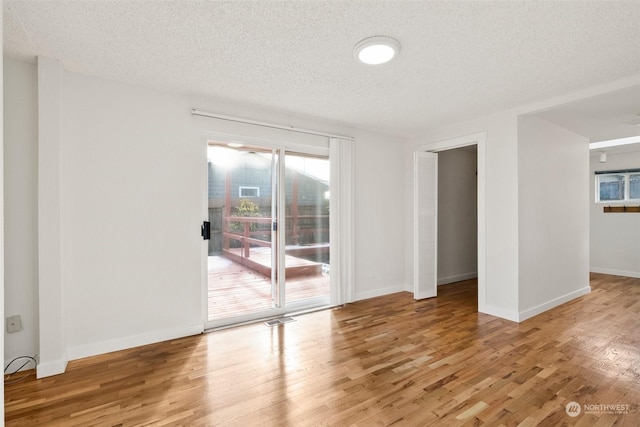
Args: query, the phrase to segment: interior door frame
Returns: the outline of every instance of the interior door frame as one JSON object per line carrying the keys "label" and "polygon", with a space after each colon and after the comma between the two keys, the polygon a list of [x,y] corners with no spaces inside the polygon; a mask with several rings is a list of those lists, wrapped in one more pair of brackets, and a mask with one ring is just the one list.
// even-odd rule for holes
{"label": "interior door frame", "polygon": [[[430,298],[437,296],[437,262],[438,256],[437,247],[438,225],[438,154],[430,151],[414,151],[414,243],[413,247],[414,265],[413,292],[415,300]],[[434,239],[428,239],[429,234]],[[424,266],[419,265],[422,261]]]}
{"label": "interior door frame", "polygon": [[[477,166],[478,170],[477,193],[477,214],[478,230],[477,243],[478,265],[478,311],[482,312],[486,312],[486,261],[486,238],[487,234],[486,217],[486,147],[487,131],[481,132],[424,144],[417,146],[414,151],[422,152],[424,151],[436,153],[442,151],[474,145],[477,145]],[[436,240],[436,253],[437,251],[437,238]],[[415,205],[416,200],[412,201]]]}

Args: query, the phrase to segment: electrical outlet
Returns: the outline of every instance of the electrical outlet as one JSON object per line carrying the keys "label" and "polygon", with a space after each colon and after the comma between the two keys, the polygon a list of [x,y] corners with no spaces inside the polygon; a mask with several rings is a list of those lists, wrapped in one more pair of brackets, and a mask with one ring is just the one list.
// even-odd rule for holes
{"label": "electrical outlet", "polygon": [[20,315],[13,315],[15,316],[10,316],[6,318],[6,329],[8,333],[13,333],[18,332],[22,330],[22,326],[21,319]]}

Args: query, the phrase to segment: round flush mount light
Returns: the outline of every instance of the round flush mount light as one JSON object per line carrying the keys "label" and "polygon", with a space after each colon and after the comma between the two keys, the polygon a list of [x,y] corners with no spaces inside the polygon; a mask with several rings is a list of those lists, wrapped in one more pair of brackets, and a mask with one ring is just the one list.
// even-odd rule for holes
{"label": "round flush mount light", "polygon": [[363,39],[354,46],[354,54],[357,59],[362,62],[369,65],[378,65],[386,63],[393,59],[397,55],[400,50],[400,43],[394,38],[386,36],[374,36]]}

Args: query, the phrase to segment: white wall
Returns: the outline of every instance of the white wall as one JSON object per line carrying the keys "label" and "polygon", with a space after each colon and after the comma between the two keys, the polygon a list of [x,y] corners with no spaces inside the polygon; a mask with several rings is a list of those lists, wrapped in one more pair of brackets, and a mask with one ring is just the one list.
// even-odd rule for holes
{"label": "white wall", "polygon": [[65,309],[62,261],[62,242],[61,227],[62,209],[61,204],[62,132],[61,116],[62,112],[62,92],[63,70],[59,61],[45,58],[38,58],[38,236],[38,287],[39,309],[39,364],[37,368],[38,378],[64,371],[68,362],[67,333],[67,317]]}
{"label": "white wall", "polygon": [[[486,221],[484,225],[487,237],[484,249],[486,257],[486,287],[483,294],[479,295],[479,302],[483,302],[479,310],[486,313],[513,320],[518,319],[518,189],[517,176],[518,172],[517,149],[517,115],[511,111],[464,122],[433,129],[418,137],[414,138],[406,145],[405,160],[405,197],[407,201],[405,234],[407,247],[411,248],[413,240],[412,219],[413,208],[412,191],[412,153],[418,146],[487,131],[485,168],[486,170]],[[413,262],[412,256],[406,256],[405,261],[405,281],[412,284]]]}
{"label": "white wall", "polygon": [[38,352],[38,313],[37,294],[38,270],[37,233],[38,229],[37,206],[37,169],[38,165],[37,144],[37,74],[35,65],[8,61],[4,61],[4,103],[6,107],[4,111],[4,164],[5,192],[4,215],[5,245],[6,249],[4,274],[5,288],[4,296],[7,316],[20,315],[23,327],[21,332],[9,334],[5,331],[4,357],[7,363],[17,356],[35,356]]}
{"label": "white wall", "polygon": [[588,173],[588,139],[536,117],[522,116],[519,120],[518,156],[519,208],[519,299],[520,320],[526,319],[590,291],[588,274],[589,234],[588,188],[585,179]]}
{"label": "white wall", "polygon": [[[2,95],[3,102],[0,106],[0,135],[0,202],[2,206],[2,210],[0,210],[0,224],[3,224],[0,228],[0,270],[4,271],[5,267],[4,254],[5,256],[5,244],[4,223],[5,225],[4,208],[5,204],[4,199],[4,91],[4,58],[0,58],[0,78],[3,82],[0,86],[0,95]],[[4,308],[4,302],[5,298],[4,293],[5,288],[4,281],[4,273],[0,277],[0,314],[0,318],[4,318],[5,309]],[[0,425],[4,425],[4,405],[1,405],[0,412]],[[4,382],[0,387],[0,401],[4,403]],[[0,346],[3,350],[1,358],[4,358],[4,334],[0,338]],[[3,29],[3,10],[0,10],[0,29]],[[3,35],[0,33],[0,41],[3,41]],[[4,367],[4,360],[2,364]]]}
{"label": "white wall", "polygon": [[62,261],[70,359],[202,331],[201,294],[201,241],[199,234],[203,200],[201,167],[204,163],[205,148],[197,128],[192,125],[187,103],[178,97],[101,79],[64,72],[62,127],[64,131],[61,151]]}
{"label": "white wall", "polygon": [[404,260],[408,255],[403,233],[405,217],[404,216],[405,194],[403,190],[404,176],[402,141],[358,131],[356,135],[355,166],[355,210],[356,214],[355,225],[355,279],[356,283],[355,298],[357,300],[403,291],[407,285],[403,279]]}
{"label": "white wall", "polygon": [[[585,139],[559,128],[526,124],[533,127],[524,134],[540,132],[544,140],[548,136],[557,141],[567,138],[569,143],[557,145],[543,143],[539,150],[533,142],[540,138],[534,137],[520,144],[518,131],[519,117],[533,114],[577,101],[636,86],[639,78],[635,76],[512,109],[507,111],[459,123],[451,124],[431,129],[409,140],[405,148],[405,198],[407,202],[405,213],[405,231],[407,248],[413,243],[412,216],[413,211],[412,188],[412,154],[420,145],[443,145],[443,141],[483,132],[487,132],[485,165],[486,171],[485,224],[478,224],[486,230],[486,241],[483,249],[486,256],[486,284],[484,293],[479,289],[479,307],[479,311],[516,321],[522,320],[589,291],[588,272],[589,232],[587,198],[585,185],[576,180],[587,180],[588,168],[588,146]],[[530,159],[539,159],[557,155],[565,159],[570,157],[567,167],[574,174],[566,181],[585,189],[584,193],[566,197],[569,205],[567,213],[559,216],[556,222],[567,224],[569,233],[552,236],[547,232],[538,237],[533,230],[543,230],[557,219],[552,219],[537,206],[550,206],[541,193],[545,181],[535,181],[532,170],[519,172],[520,167],[526,168]],[[558,289],[539,284],[536,269],[555,268],[568,282]],[[578,251],[567,258],[572,268],[559,267],[548,255],[537,256],[546,251],[558,255],[555,244]],[[408,255],[405,259],[405,282],[412,283],[413,259]],[[551,170],[550,178],[556,178],[560,173],[557,168]],[[567,217],[575,214],[575,222],[569,224]],[[520,208],[533,210],[520,216]],[[518,267],[520,262],[526,263],[523,268]]]}
{"label": "white wall", "polygon": [[[63,327],[69,360],[198,332],[203,328],[201,241],[198,230],[206,208],[206,156],[204,132],[217,132],[265,137],[274,140],[292,133],[191,116],[190,109],[195,108],[236,116],[355,136],[355,198],[356,226],[355,297],[359,299],[403,289],[404,227],[403,161],[402,141],[313,119],[199,97],[168,93],[64,71],[62,76],[60,116],[60,169],[61,243],[59,266],[62,272],[64,321]],[[31,296],[27,304],[37,304],[34,283],[21,290],[15,282],[8,293],[22,292]],[[9,76],[6,84],[20,88],[24,81],[23,77]],[[33,201],[35,190],[25,185],[21,190]],[[40,313],[47,312],[47,301],[41,301]],[[33,81],[30,88],[23,88],[25,94],[34,92]],[[14,67],[31,67],[13,63]]]}
{"label": "white wall", "polygon": [[[608,153],[606,163],[599,163],[598,152],[590,160],[590,172],[588,178],[588,188],[590,200],[590,233],[591,237],[590,252],[590,271],[632,277],[640,277],[640,214],[634,213],[603,213],[603,207],[610,205],[624,205],[624,203],[595,203],[595,178],[594,171],[616,170],[621,169],[640,168],[640,151],[634,151],[616,154]],[[630,205],[637,205],[637,203],[626,203]]]}
{"label": "white wall", "polygon": [[466,147],[438,152],[438,263],[437,268],[438,284],[446,284],[477,277],[477,168],[477,152]]}

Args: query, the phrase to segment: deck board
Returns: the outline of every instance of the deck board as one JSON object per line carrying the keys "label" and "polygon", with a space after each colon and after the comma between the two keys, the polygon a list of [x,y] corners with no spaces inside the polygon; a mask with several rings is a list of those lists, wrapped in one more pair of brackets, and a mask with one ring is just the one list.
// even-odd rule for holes
{"label": "deck board", "polygon": [[[224,249],[222,256],[250,268],[263,275],[270,276],[272,268],[272,251],[270,247],[255,247],[250,249],[250,255],[248,258],[243,256],[243,249],[239,248]],[[286,279],[302,276],[313,276],[321,273],[322,263],[312,261],[296,256],[285,254]]]}
{"label": "deck board", "polygon": [[[248,314],[257,311],[268,310],[271,306],[271,282],[270,278],[221,256],[209,256],[208,267],[208,319],[212,320]],[[316,297],[329,295],[329,276],[321,273],[316,275],[286,278],[286,291],[287,303]]]}

